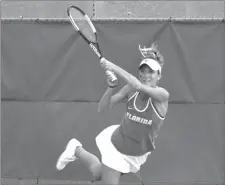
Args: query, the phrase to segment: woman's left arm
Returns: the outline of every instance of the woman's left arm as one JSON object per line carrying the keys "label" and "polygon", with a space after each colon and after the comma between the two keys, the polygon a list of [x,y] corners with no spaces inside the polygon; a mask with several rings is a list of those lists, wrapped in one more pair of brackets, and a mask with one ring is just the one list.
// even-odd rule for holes
{"label": "woman's left arm", "polygon": [[169,92],[165,89],[161,87],[154,88],[152,87],[147,86],[143,84],[141,84],[137,90],[140,91],[141,91],[147,94],[154,99],[160,102],[167,102],[169,99]]}
{"label": "woman's left arm", "polygon": [[104,58],[102,58],[100,62],[100,64],[103,69],[113,71],[115,73],[129,84],[133,87],[136,85],[133,82],[133,77],[135,77],[123,69],[113,63],[109,61]]}
{"label": "woman's left arm", "polygon": [[169,97],[169,93],[164,88],[158,87],[160,88],[155,88],[147,86],[143,84],[134,76],[118,66],[111,62],[103,58],[100,63],[103,68],[107,70],[110,70],[116,73],[117,75],[123,79],[135,89],[138,91],[141,91],[147,94],[151,97],[155,99],[160,102],[164,102],[168,101]]}

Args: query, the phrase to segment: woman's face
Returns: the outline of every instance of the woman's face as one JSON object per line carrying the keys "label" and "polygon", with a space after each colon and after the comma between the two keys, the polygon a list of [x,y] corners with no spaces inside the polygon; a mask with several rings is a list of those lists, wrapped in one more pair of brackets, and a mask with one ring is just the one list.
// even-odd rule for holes
{"label": "woman's face", "polygon": [[142,83],[149,86],[156,86],[159,79],[160,79],[160,75],[158,71],[153,71],[148,65],[144,64],[143,65],[139,67],[139,79],[141,82]]}

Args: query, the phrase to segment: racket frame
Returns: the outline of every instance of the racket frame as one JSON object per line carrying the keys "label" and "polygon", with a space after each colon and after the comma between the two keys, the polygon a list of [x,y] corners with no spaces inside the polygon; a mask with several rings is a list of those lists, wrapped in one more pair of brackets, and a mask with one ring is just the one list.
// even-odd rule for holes
{"label": "racket frame", "polygon": [[[69,19],[73,26],[80,35],[89,45],[95,53],[99,58],[101,60],[103,57],[101,53],[97,39],[97,32],[95,28],[95,27],[90,19],[86,13],[78,7],[73,5],[72,5],[67,8],[67,12]],[[77,10],[82,13],[85,18],[86,19],[94,34],[96,38],[96,42],[93,42],[88,39],[80,30],[78,26],[76,25],[75,21],[72,16],[71,17],[70,11],[72,8]],[[112,82],[116,82],[118,84],[117,78],[113,73],[112,71],[106,70],[106,74],[111,75],[112,79]],[[97,46],[96,48],[94,44],[98,45]]]}
{"label": "racket frame", "polygon": [[[96,30],[92,22],[86,13],[78,7],[73,5],[72,5],[67,8],[67,13],[71,23],[72,23],[73,26],[76,30],[89,45],[93,50],[95,53],[99,58],[99,59],[103,58],[103,57],[99,48],[99,45],[97,41],[97,35]],[[93,42],[88,39],[80,30],[70,13],[70,11],[72,8],[77,10],[81,13],[82,13],[85,18],[86,19],[94,34],[96,38],[96,42]],[[95,43],[97,46],[97,47],[94,45]]]}

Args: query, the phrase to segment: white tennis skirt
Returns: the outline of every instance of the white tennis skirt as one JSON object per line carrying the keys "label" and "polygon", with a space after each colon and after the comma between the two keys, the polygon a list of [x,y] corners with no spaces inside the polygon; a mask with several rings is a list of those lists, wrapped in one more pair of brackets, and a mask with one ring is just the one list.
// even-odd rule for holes
{"label": "white tennis skirt", "polygon": [[147,153],[141,156],[133,156],[125,155],[120,152],[116,149],[111,141],[111,137],[113,133],[119,126],[120,125],[112,125],[103,130],[96,138],[96,143],[102,157],[102,163],[107,166],[113,169],[123,173],[131,173],[129,172],[135,173],[140,170],[141,165],[145,163],[150,152]]}

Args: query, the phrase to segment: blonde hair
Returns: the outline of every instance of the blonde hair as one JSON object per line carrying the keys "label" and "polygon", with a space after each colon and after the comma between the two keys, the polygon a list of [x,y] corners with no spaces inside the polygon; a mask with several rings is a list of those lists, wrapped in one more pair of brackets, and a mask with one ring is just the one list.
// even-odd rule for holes
{"label": "blonde hair", "polygon": [[164,58],[160,52],[158,48],[158,46],[154,41],[154,44],[153,42],[149,48],[143,47],[145,48],[141,48],[139,44],[139,49],[143,57],[146,59],[148,58],[153,59],[157,61],[158,61],[158,62],[162,67],[164,64]]}

